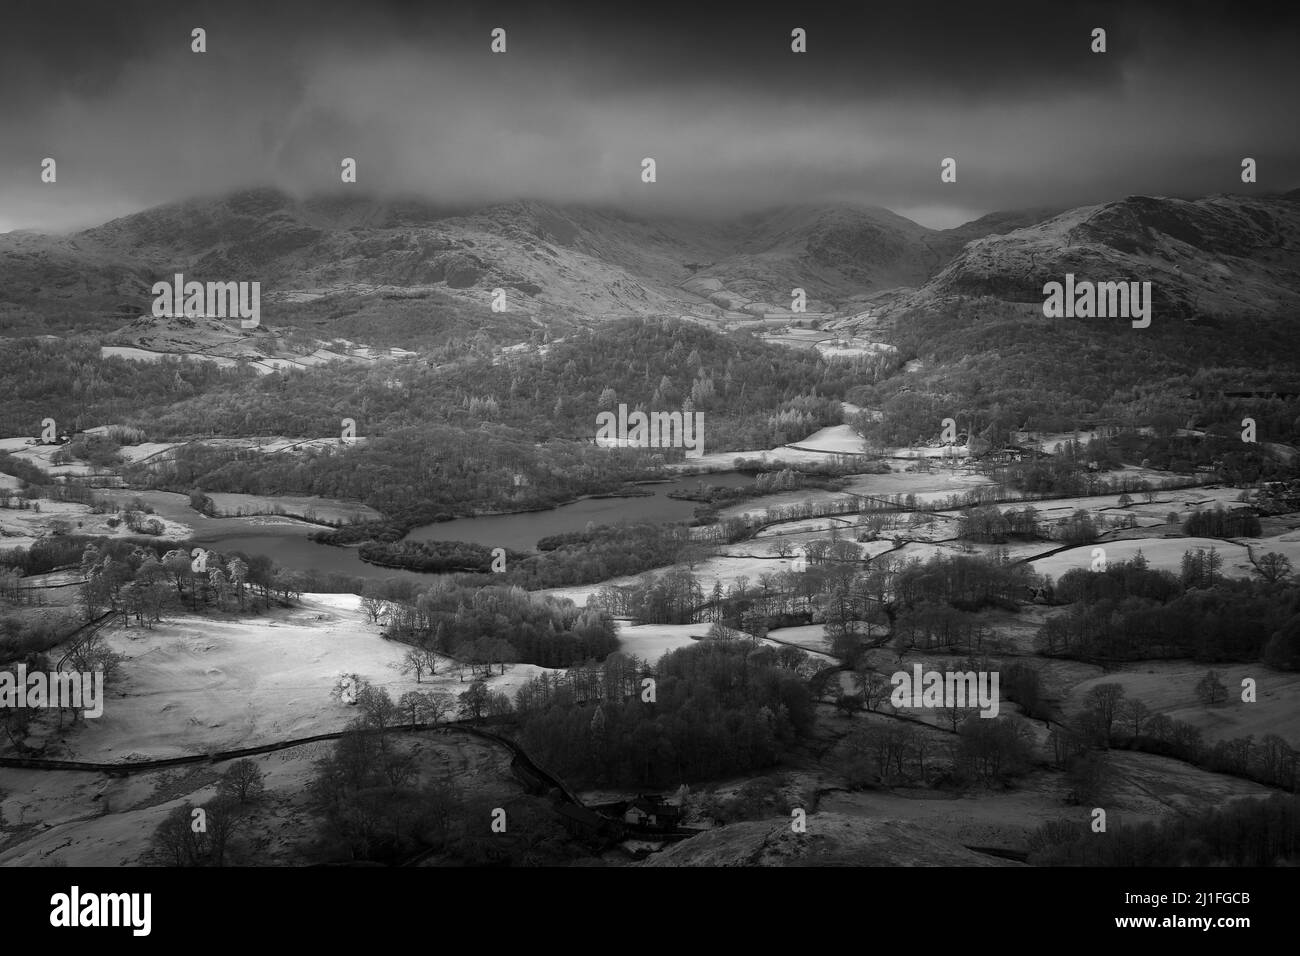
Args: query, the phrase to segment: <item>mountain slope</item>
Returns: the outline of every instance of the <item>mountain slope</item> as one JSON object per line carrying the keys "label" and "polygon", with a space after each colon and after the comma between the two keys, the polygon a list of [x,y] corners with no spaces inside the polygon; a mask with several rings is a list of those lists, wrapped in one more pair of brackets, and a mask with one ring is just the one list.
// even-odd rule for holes
{"label": "mountain slope", "polygon": [[1255,198],[1225,195],[1193,200],[1135,196],[1120,201],[1071,210],[1037,224],[970,242],[945,268],[916,293],[899,299],[896,308],[933,308],[955,297],[988,296],[1008,302],[1042,306],[1044,284],[1072,273],[1077,281],[1151,281],[1155,316],[1179,318],[1256,315],[1266,317],[1292,315],[1300,306],[1300,204],[1283,197]]}
{"label": "mountain slope", "polygon": [[94,325],[106,313],[120,321],[148,311],[151,283],[179,272],[199,281],[260,281],[269,324],[277,322],[274,303],[399,290],[435,290],[476,309],[487,308],[493,289],[505,288],[511,311],[547,318],[721,311],[759,302],[751,311],[788,309],[791,288],[805,288],[814,311],[889,287],[917,285],[934,273],[957,242],[984,233],[998,222],[972,224],[962,235],[934,232],[884,209],[868,207],[787,206],[719,222],[671,218],[646,219],[610,209],[516,201],[475,209],[456,208],[419,200],[381,201],[365,197],[322,196],[299,200],[272,189],[252,189],[221,197],[164,205],[106,223],[66,239],[26,234],[0,237],[0,293],[16,308],[62,313],[71,303],[89,307],[80,324]]}
{"label": "mountain slope", "polygon": [[[262,189],[159,207],[113,221],[65,240],[38,236],[0,237],[0,288],[27,290],[31,299],[14,303],[39,311],[54,304],[42,292],[42,273],[82,277],[81,297],[100,308],[126,295],[138,314],[148,311],[150,282],[179,272],[199,281],[260,281],[264,303],[278,298],[364,294],[393,289],[438,289],[479,308],[488,306],[495,288],[506,288],[511,310],[538,314],[677,313],[684,294],[674,286],[691,274],[683,262],[722,253],[722,247],[697,238],[708,234],[709,228],[672,223],[647,223],[599,210],[562,210],[532,202],[509,203],[469,212],[414,201],[390,202],[320,198],[299,201],[277,191]],[[122,289],[127,274],[135,281]],[[276,322],[272,307],[266,321]]]}
{"label": "mountain slope", "polygon": [[[933,231],[884,209],[864,206],[783,206],[723,221],[639,217],[606,208],[552,205],[523,199],[470,210],[414,199],[398,201],[336,195],[297,199],[271,189],[254,190],[153,208],[65,238],[18,232],[0,237],[0,330],[27,332],[70,327],[115,328],[151,310],[151,284],[179,272],[199,281],[260,281],[264,324],[293,325],[309,310],[317,335],[343,334],[382,342],[386,298],[411,299],[392,320],[405,336],[419,324],[422,307],[436,328],[466,330],[494,313],[517,330],[625,315],[749,315],[788,311],[793,288],[805,289],[809,313],[851,313],[891,289],[895,306],[930,307],[956,296],[991,296],[1013,302],[1041,304],[1043,283],[1069,273],[1098,281],[1126,277],[1154,282],[1157,307],[1164,315],[1227,314],[1251,309],[1277,315],[1297,306],[1295,201],[1216,196],[1192,202],[1141,197],[1059,213],[1035,209],[992,214],[951,230]],[[495,289],[506,290],[507,314],[489,312]],[[360,312],[365,316],[343,329],[329,324]]]}
{"label": "mountain slope", "polygon": [[11,329],[45,330],[40,323],[52,317],[60,326],[83,324],[110,327],[132,317],[149,288],[150,270],[140,262],[79,239],[43,235],[24,231],[0,235],[0,334]]}
{"label": "mountain slope", "polygon": [[789,310],[792,288],[803,288],[808,298],[808,311],[823,311],[844,306],[849,299],[890,287],[916,285],[929,275],[934,262],[925,240],[934,232],[889,211],[871,207],[831,207],[789,206],[747,216],[726,224],[722,229],[731,247],[730,253],[698,270],[685,287],[702,295],[719,308],[761,312]]}

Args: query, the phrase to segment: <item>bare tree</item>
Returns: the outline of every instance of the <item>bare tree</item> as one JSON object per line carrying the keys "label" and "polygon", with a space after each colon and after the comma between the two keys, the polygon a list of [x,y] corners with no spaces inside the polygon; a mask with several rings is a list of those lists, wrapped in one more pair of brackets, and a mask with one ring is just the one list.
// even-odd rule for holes
{"label": "bare tree", "polygon": [[197,865],[202,835],[194,830],[192,824],[192,807],[187,804],[174,808],[155,830],[150,840],[148,856],[151,861],[164,866],[180,867]]}
{"label": "bare tree", "polygon": [[855,676],[859,685],[863,703],[867,710],[872,712],[876,711],[881,704],[890,698],[892,683],[883,675],[873,671],[860,672]]}
{"label": "bare tree", "polygon": [[156,829],[150,841],[149,858],[160,865],[178,867],[223,866],[230,850],[233,836],[242,825],[233,800],[227,796],[220,796],[199,809],[187,804],[175,808]]}
{"label": "bare tree", "polygon": [[410,647],[403,657],[399,669],[400,673],[405,676],[414,672],[417,684],[421,683],[422,677],[426,672],[432,675],[436,673],[436,653],[422,647]]}
{"label": "bare tree", "polygon": [[417,691],[407,691],[402,694],[397,701],[396,706],[405,722],[413,724],[420,722],[420,716],[423,705],[424,694]]}
{"label": "bare tree", "polygon": [[485,685],[480,681],[474,681],[466,691],[459,695],[459,706],[462,714],[475,720],[481,720],[486,710],[489,699],[489,693]]}
{"label": "bare tree", "polygon": [[424,693],[422,702],[421,719],[425,722],[437,724],[445,717],[453,712],[456,706],[456,700],[448,693]]}
{"label": "bare tree", "polygon": [[245,758],[236,761],[229,767],[223,777],[220,789],[243,805],[254,799],[265,790],[264,775],[253,760]]}
{"label": "bare tree", "polygon": [[932,749],[932,742],[926,728],[912,728],[908,738],[908,744],[912,754],[916,759],[923,783],[927,781],[926,759]]}
{"label": "bare tree", "polygon": [[1199,698],[1205,706],[1218,705],[1227,699],[1227,688],[1220,679],[1218,673],[1210,669],[1197,684],[1195,689]]}
{"label": "bare tree", "polygon": [[1282,582],[1292,574],[1292,565],[1290,560],[1286,555],[1276,552],[1267,552],[1256,563],[1258,573],[1270,584]]}
{"label": "bare tree", "polygon": [[361,598],[360,607],[371,623],[379,623],[386,611],[386,603],[373,588],[373,585],[368,585]]}
{"label": "bare tree", "polygon": [[362,718],[367,725],[382,732],[394,722],[397,715],[397,709],[386,689],[367,685],[357,695],[357,703],[362,712]]}
{"label": "bare tree", "polygon": [[436,724],[455,708],[455,701],[449,694],[413,691],[408,691],[401,695],[396,705],[401,716],[409,723],[427,723]]}
{"label": "bare tree", "polygon": [[84,673],[97,671],[102,672],[105,684],[115,677],[123,660],[123,656],[111,650],[101,632],[97,632],[80,644],[68,657],[73,669]]}
{"label": "bare tree", "polygon": [[228,797],[220,796],[205,805],[208,849],[207,862],[214,866],[224,866],[234,834],[242,827],[242,822],[235,810],[234,801]]}
{"label": "bare tree", "polygon": [[503,692],[490,692],[486,704],[486,712],[488,716],[504,716],[514,712],[513,702],[509,696]]}
{"label": "bare tree", "polygon": [[1085,707],[1097,714],[1099,730],[1109,739],[1118,713],[1118,709],[1125,692],[1121,684],[1112,682],[1097,685],[1090,689],[1084,699]]}
{"label": "bare tree", "polygon": [[970,717],[979,712],[976,708],[956,707],[945,707],[940,710],[953,732],[957,732],[959,727]]}
{"label": "bare tree", "polygon": [[1117,716],[1126,722],[1131,724],[1133,736],[1137,737],[1141,735],[1141,730],[1151,713],[1148,707],[1140,700],[1136,698],[1126,698],[1120,704],[1117,711]]}

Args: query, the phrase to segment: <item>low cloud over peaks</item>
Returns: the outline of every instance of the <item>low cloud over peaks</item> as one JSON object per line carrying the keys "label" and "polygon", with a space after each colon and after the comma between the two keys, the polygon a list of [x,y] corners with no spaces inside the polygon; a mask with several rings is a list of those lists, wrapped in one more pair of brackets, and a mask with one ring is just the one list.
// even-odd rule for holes
{"label": "low cloud over peaks", "polygon": [[[358,161],[358,185],[375,194],[419,194],[447,202],[493,201],[525,196],[551,201],[615,204],[645,211],[722,213],[792,202],[851,201],[886,206],[941,228],[995,209],[1094,202],[1140,192],[1186,195],[1238,190],[1241,157],[1259,160],[1261,192],[1299,186],[1300,147],[1287,96],[1297,85],[1293,13],[1199,5],[1177,23],[1131,5],[1095,4],[1064,12],[1021,4],[837,13],[829,5],[711,15],[696,11],[480,7],[448,13],[428,4],[250,6],[231,10],[220,4],[85,4],[56,24],[42,3],[9,4],[1,44],[0,228],[59,230],[85,226],[161,202],[256,185],[273,185],[299,194],[338,189],[341,158]],[[40,162],[47,155],[58,160],[58,184],[41,184]],[[945,156],[957,159],[957,183],[940,183],[939,164]],[[808,53],[790,53],[790,29],[808,30]],[[190,52],[190,29],[206,28],[208,53]],[[1107,53],[1089,51],[1092,27],[1107,28]],[[507,29],[507,53],[491,54],[489,31]],[[641,159],[657,162],[657,183],[641,183]]]}

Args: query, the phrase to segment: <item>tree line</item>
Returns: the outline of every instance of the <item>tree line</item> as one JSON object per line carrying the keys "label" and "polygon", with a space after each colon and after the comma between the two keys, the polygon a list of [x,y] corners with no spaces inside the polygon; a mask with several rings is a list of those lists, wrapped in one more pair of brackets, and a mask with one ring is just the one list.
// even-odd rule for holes
{"label": "tree line", "polygon": [[1275,794],[1263,799],[1234,800],[1222,807],[1168,817],[1160,821],[1135,824],[1121,823],[1110,827],[1104,840],[1097,839],[1087,823],[1059,820],[1043,825],[1031,836],[1028,863],[1039,866],[1174,867],[1249,866],[1293,866],[1300,857],[1300,796]]}
{"label": "tree line", "polygon": [[546,667],[566,667],[592,659],[600,660],[619,647],[614,622],[596,608],[580,609],[570,600],[530,593],[517,586],[467,587],[442,578],[423,589],[409,581],[368,582],[362,596],[362,608],[374,622],[385,625],[385,636],[479,664],[531,663]]}
{"label": "tree line", "polygon": [[[1072,568],[1055,586],[1055,600],[1072,602],[1067,610],[1044,621],[1035,640],[1040,652],[1049,656],[1127,660],[1163,657],[1190,657],[1197,660],[1265,660],[1279,667],[1291,667],[1296,654],[1293,620],[1300,611],[1300,589],[1283,576],[1270,580],[1263,575],[1250,581],[1224,577],[1217,569],[1222,558],[1210,548],[1186,552],[1181,575],[1149,569],[1141,555],[1098,572]],[[1279,561],[1279,575],[1286,567]]]}
{"label": "tree line", "polygon": [[[601,683],[616,689],[615,695],[595,703],[574,703],[564,688],[525,686],[521,691],[519,743],[540,763],[573,784],[666,787],[689,781],[744,773],[774,765],[794,743],[810,732],[816,717],[809,688],[796,670],[782,665],[771,648],[756,648],[748,642],[708,641],[665,654],[656,664],[639,670],[626,659],[607,661],[608,673],[601,675]],[[647,694],[642,675],[653,678],[653,694]],[[629,688],[635,692],[623,698],[618,695]]]}

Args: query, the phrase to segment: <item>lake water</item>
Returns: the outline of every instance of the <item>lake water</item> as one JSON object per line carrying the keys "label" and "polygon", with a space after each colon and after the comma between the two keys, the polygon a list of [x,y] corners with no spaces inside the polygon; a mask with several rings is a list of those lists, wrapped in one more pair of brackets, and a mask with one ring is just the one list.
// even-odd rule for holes
{"label": "lake water", "polygon": [[[361,561],[355,549],[319,545],[306,536],[321,527],[286,517],[209,518],[190,510],[187,495],[156,491],[102,490],[101,496],[123,502],[139,497],[159,515],[194,528],[194,538],[207,547],[223,552],[240,551],[251,555],[266,554],[280,567],[341,573],[376,580],[398,578],[428,582],[432,575],[374,566]],[[702,479],[695,477],[639,486],[654,494],[628,498],[588,498],[545,511],[457,519],[414,528],[407,538],[414,540],[456,540],[531,552],[540,538],[563,532],[584,530],[589,523],[603,524],[626,520],[678,521],[691,519],[697,503],[667,498],[668,493],[695,489]],[[708,483],[730,487],[744,486],[753,478],[735,471],[707,475]]]}
{"label": "lake water", "polygon": [[[534,550],[539,539],[560,533],[582,531],[592,522],[596,525],[640,521],[672,522],[691,520],[698,503],[666,497],[669,493],[695,490],[702,481],[700,476],[638,486],[654,493],[648,496],[620,498],[588,498],[545,511],[485,516],[433,523],[415,528],[405,538],[416,541],[462,541],[493,547],[524,551]],[[706,476],[708,484],[726,487],[739,487],[751,483],[754,477],[736,472],[721,472]]]}
{"label": "lake water", "polygon": [[334,572],[376,580],[399,578],[428,581],[428,576],[415,572],[375,567],[360,560],[355,548],[342,548],[317,544],[306,537],[314,531],[321,530],[320,526],[281,516],[231,517],[209,518],[190,509],[187,496],[168,492],[146,491],[105,490],[98,492],[101,496],[125,503],[140,497],[159,516],[191,526],[195,540],[208,548],[223,552],[240,551],[250,555],[265,554],[281,567],[330,573]]}

